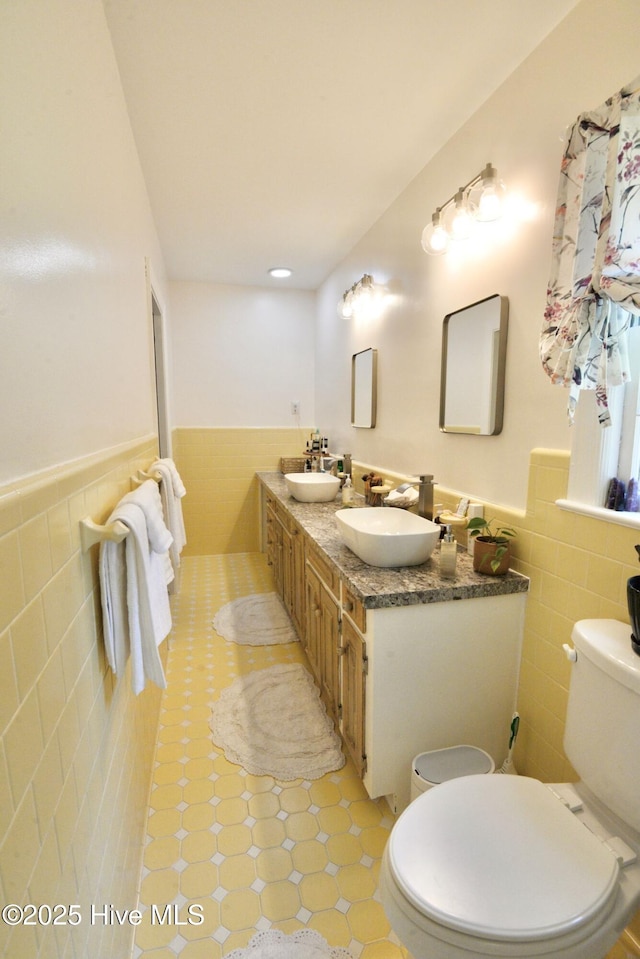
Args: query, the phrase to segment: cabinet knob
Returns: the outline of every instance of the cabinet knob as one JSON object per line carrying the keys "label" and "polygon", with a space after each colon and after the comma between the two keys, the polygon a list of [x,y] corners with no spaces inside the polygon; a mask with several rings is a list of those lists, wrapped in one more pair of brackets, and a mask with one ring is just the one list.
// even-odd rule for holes
{"label": "cabinet knob", "polygon": [[353,611],[354,607],[354,603],[351,601],[346,601],[344,604],[344,609],[348,612],[349,612]]}

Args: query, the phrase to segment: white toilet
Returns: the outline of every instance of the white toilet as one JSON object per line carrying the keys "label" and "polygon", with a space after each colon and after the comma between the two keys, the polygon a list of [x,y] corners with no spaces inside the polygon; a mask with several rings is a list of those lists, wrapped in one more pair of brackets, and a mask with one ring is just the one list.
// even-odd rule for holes
{"label": "white toilet", "polygon": [[380,881],[382,901],[393,930],[415,959],[470,959],[474,957],[553,957],[557,959],[603,959],[640,904],[640,658],[631,650],[630,626],[611,620],[582,620],[573,629],[574,650],[567,650],[573,662],[564,743],[567,756],[581,777],[580,783],[548,786],[524,776],[471,775],[450,780],[419,795],[401,815],[392,830],[383,859]]}

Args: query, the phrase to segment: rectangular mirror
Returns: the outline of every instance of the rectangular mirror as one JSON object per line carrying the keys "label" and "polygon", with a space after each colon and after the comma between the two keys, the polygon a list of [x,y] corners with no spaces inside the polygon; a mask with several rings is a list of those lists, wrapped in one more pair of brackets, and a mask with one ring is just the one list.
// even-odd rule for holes
{"label": "rectangular mirror", "polygon": [[503,422],[505,367],[508,318],[508,298],[496,294],[446,316],[443,325],[440,407],[440,429],[445,432],[488,435],[501,433]]}
{"label": "rectangular mirror", "polygon": [[376,421],[377,393],[377,350],[371,348],[352,355],[351,425],[360,428],[374,428]]}

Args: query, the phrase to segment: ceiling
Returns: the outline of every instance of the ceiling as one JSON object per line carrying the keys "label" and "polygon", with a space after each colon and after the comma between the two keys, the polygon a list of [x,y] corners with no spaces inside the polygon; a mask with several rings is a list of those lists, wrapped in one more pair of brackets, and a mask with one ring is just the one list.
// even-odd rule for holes
{"label": "ceiling", "polygon": [[[575,0],[186,0],[103,0],[135,137],[169,277],[206,282],[316,289],[438,150],[576,4]],[[266,270],[283,264],[295,271],[289,280],[271,280]]]}

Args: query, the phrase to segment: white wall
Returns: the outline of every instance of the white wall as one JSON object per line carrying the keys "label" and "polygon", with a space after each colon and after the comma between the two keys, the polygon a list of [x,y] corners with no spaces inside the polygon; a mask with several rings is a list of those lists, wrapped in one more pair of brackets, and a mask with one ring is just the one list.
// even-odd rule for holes
{"label": "white wall", "polygon": [[[171,312],[175,319],[172,326],[174,425],[180,427],[294,427],[314,424],[314,354],[315,294],[303,291],[239,287],[187,282],[171,282],[169,291]],[[291,415],[291,401],[299,402],[299,416]]]}
{"label": "white wall", "polygon": [[0,156],[0,311],[2,334],[0,357],[0,483],[152,432],[155,428],[152,382],[151,343],[145,276],[145,257],[150,257],[157,276],[163,277],[163,266],[101,3],[82,0],[21,0],[0,5],[0,102],[2,137]]}
{"label": "white wall", "polygon": [[[570,433],[565,414],[567,393],[551,385],[541,369],[538,357],[538,338],[545,306],[555,203],[564,131],[580,112],[596,106],[637,74],[640,6],[635,0],[584,0],[449,142],[381,218],[321,288],[318,299],[317,369],[325,372],[317,381],[317,425],[359,460],[403,473],[431,472],[445,486],[494,502],[524,508],[529,451],[535,447],[569,449]],[[508,296],[510,303],[504,430],[498,437],[443,435],[438,428],[442,320],[446,314],[496,292]],[[520,194],[535,206],[535,217],[528,222],[512,222],[508,232],[495,234],[481,246],[438,258],[426,256],[420,248],[420,235],[435,208],[491,161],[514,194]],[[379,348],[378,426],[372,431],[349,428],[348,390],[351,354],[369,346]],[[395,296],[382,319],[366,326],[336,318],[337,298],[365,271],[389,285]]]}

